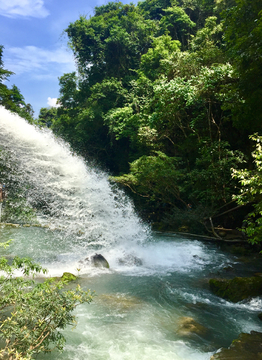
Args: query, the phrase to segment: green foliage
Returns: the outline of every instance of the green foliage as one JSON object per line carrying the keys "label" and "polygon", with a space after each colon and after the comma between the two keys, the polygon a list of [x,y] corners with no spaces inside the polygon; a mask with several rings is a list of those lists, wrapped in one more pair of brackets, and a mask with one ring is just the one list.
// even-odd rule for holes
{"label": "green foliage", "polygon": [[146,19],[161,20],[162,16],[165,14],[163,10],[171,6],[171,1],[169,0],[146,0],[144,1],[140,1],[138,4],[139,11],[141,9]]}
{"label": "green foliage", "polygon": [[134,192],[153,201],[160,201],[167,204],[175,205],[177,201],[184,203],[180,196],[180,189],[179,184],[184,176],[177,168],[178,159],[170,157],[159,151],[153,156],[143,156],[130,164],[130,173],[122,176],[112,178],[113,180],[130,188]]}
{"label": "green foliage", "polygon": [[[41,272],[46,273],[45,269],[28,259],[16,257],[10,265],[5,258],[0,258],[0,268],[2,275],[0,279],[0,289],[1,293],[0,304],[1,319],[0,326],[0,338],[6,343],[0,351],[1,358],[18,359],[32,359],[37,354],[41,352],[49,352],[54,349],[62,350],[65,342],[65,339],[59,330],[75,323],[75,318],[72,313],[76,306],[84,302],[89,303],[92,299],[92,294],[88,291],[83,291],[79,286],[74,290],[64,290],[67,280],[56,281],[52,279],[46,280],[42,283],[37,283],[33,280],[24,277],[37,274]],[[19,277],[14,275],[17,270],[23,273],[23,277]]]}
{"label": "green foliage", "polygon": [[171,56],[174,52],[178,52],[180,49],[180,45],[179,41],[172,40],[170,36],[166,35],[162,35],[162,36],[155,38],[152,44],[152,47],[148,49],[147,53],[142,56],[140,64],[140,69],[139,73],[144,75],[151,80],[155,80],[160,76],[166,74],[168,68],[166,65]]}
{"label": "green foliage", "polygon": [[165,14],[161,19],[160,24],[161,29],[165,32],[168,31],[173,40],[179,40],[184,48],[188,43],[190,36],[192,34],[192,30],[196,25],[190,18],[182,8],[177,6],[173,6],[163,10]]}
{"label": "green foliage", "polygon": [[239,81],[234,88],[240,95],[242,101],[234,111],[235,117],[235,124],[239,127],[244,127],[249,130],[249,134],[261,130],[262,118],[262,104],[261,100],[262,94],[262,4],[260,0],[254,0],[250,1],[244,0],[236,0],[233,6],[225,10],[223,14],[224,20],[224,36],[226,43],[228,56],[234,65],[236,73],[239,77]]}
{"label": "green foliage", "polygon": [[24,100],[25,100],[23,96],[17,86],[13,85],[10,90],[4,83],[10,76],[14,74],[14,73],[3,68],[3,62],[2,58],[3,54],[3,49],[4,47],[0,45],[0,104],[9,110],[19,114],[22,117],[26,119],[31,123],[35,122],[34,121],[33,116],[34,112],[32,107],[30,104],[26,104]]}
{"label": "green foliage", "polygon": [[[220,1],[210,0],[146,0],[137,4],[110,3],[95,8],[95,15],[88,19],[83,17],[68,26],[66,31],[78,65],[78,73],[66,74],[60,78],[60,107],[52,126],[55,132],[61,135],[83,154],[96,159],[114,174],[117,181],[131,189],[137,204],[153,213],[173,214],[178,209],[185,212],[187,202],[193,203],[194,209],[203,209],[202,214],[216,213],[216,209],[231,201],[232,194],[237,192],[235,179],[231,180],[230,167],[239,167],[243,158],[242,152],[249,157],[248,136],[252,129],[259,130],[261,126],[261,55],[261,5],[260,1],[232,0]],[[174,185],[172,190],[168,184]]]}
{"label": "green foliage", "polygon": [[235,186],[235,182],[231,179],[231,167],[237,168],[243,161],[243,154],[238,151],[231,151],[227,142],[214,142],[210,144],[206,141],[199,150],[199,156],[196,160],[194,169],[189,174],[189,182],[190,186],[193,190],[190,194],[189,198],[191,201],[198,202],[212,209],[218,208],[223,204],[230,202],[232,197]]}
{"label": "green foliage", "polygon": [[81,74],[89,79],[89,84],[92,85],[106,77],[126,78],[128,76],[132,76],[132,69],[136,69],[139,65],[140,58],[150,45],[152,36],[155,30],[154,22],[150,20],[145,20],[134,5],[124,5],[120,2],[112,4],[110,3],[100,11],[97,7],[95,15],[89,19],[82,17],[74,23],[71,23],[67,29],[65,30],[69,37],[71,46],[77,59],[79,69]]}
{"label": "green foliage", "polygon": [[38,123],[42,126],[51,127],[57,116],[57,108],[52,107],[50,108],[41,108],[40,111],[38,119]]}
{"label": "green foliage", "polygon": [[131,138],[135,136],[137,131],[137,129],[139,126],[139,120],[138,116],[133,114],[133,110],[131,106],[126,106],[126,107],[114,109],[108,112],[105,118],[105,123],[109,125],[109,131],[113,133],[115,137],[118,141],[121,137],[127,137],[125,138],[131,137]]}
{"label": "green foliage", "polygon": [[253,205],[253,211],[248,214],[248,218],[245,222],[245,230],[248,237],[251,243],[259,243],[262,239],[262,196],[261,198],[262,190],[262,137],[256,134],[249,137],[256,143],[255,149],[252,153],[254,168],[253,170],[244,169],[240,170],[233,169],[232,177],[238,179],[241,185],[241,190],[239,195],[234,195],[240,205],[252,203]]}
{"label": "green foliage", "polygon": [[4,83],[8,78],[9,76],[13,74],[12,72],[5,69],[2,67],[4,66],[2,58],[3,54],[3,50],[4,48],[1,44],[0,46],[0,104],[3,105],[3,103],[4,99],[8,96],[9,92],[8,88],[7,87]]}

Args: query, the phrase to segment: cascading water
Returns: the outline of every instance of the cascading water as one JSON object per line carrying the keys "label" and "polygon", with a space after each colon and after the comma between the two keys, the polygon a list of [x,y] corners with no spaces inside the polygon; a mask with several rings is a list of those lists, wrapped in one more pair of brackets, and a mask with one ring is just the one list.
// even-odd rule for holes
{"label": "cascading water", "polygon": [[[77,309],[78,325],[74,331],[70,328],[63,331],[68,343],[63,354],[53,353],[39,357],[44,359],[91,360],[208,360],[213,352],[222,346],[228,346],[240,332],[260,329],[257,313],[262,311],[260,298],[234,305],[218,298],[210,293],[207,280],[222,272],[224,268],[232,267],[230,277],[253,272],[255,263],[243,266],[237,258],[224,253],[213,244],[204,244],[198,241],[151,233],[135,214],[132,204],[122,191],[110,185],[106,174],[89,166],[80,158],[71,153],[68,146],[47,130],[40,130],[0,107],[0,154],[11,173],[4,174],[5,178],[12,177],[12,181],[25,187],[22,192],[28,203],[37,208],[37,220],[41,227],[0,228],[1,241],[15,239],[8,249],[0,251],[6,256],[30,256],[49,269],[49,274],[60,275],[64,271],[79,272],[81,285],[95,290],[98,295],[90,305],[82,305]],[[99,250],[110,263],[110,269],[94,269],[82,266],[80,260]],[[195,332],[186,331],[191,327]]]}
{"label": "cascading water", "polygon": [[16,165],[15,174],[16,180],[25,187],[24,192],[28,202],[34,206],[41,205],[38,214],[38,220],[41,225],[46,225],[51,229],[62,230],[61,235],[64,247],[70,249],[70,245],[76,252],[76,238],[83,256],[83,247],[93,244],[96,248],[115,243],[143,239],[147,230],[141,223],[135,214],[131,203],[120,190],[111,186],[107,180],[108,175],[91,167],[86,166],[85,162],[79,157],[72,154],[69,149],[68,145],[61,140],[56,139],[52,132],[46,129],[41,131],[37,128],[29,124],[23,119],[1,108],[0,137],[1,148],[8,163]]}

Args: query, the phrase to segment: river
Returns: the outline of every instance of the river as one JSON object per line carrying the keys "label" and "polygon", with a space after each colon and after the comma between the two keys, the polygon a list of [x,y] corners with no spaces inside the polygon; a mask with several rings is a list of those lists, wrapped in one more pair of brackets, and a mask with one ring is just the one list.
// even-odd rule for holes
{"label": "river", "polygon": [[[237,304],[233,304],[215,296],[209,290],[208,281],[210,277],[221,276],[251,275],[260,269],[259,261],[251,257],[244,259],[231,254],[213,243],[152,232],[148,224],[143,224],[136,214],[132,203],[122,191],[108,181],[108,175],[95,168],[71,152],[67,144],[57,138],[48,130],[41,130],[0,108],[0,137],[2,153],[10,164],[10,173],[20,185],[26,184],[23,194],[29,205],[36,207],[36,221],[41,227],[0,227],[1,241],[14,240],[7,249],[1,249],[1,254],[11,258],[16,255],[31,257],[49,270],[48,276],[58,276],[67,271],[79,275],[78,281],[83,288],[89,288],[96,292],[93,302],[87,305],[83,304],[76,309],[77,327],[64,329],[63,333],[67,340],[64,353],[52,353],[48,355],[40,355],[39,359],[99,360],[208,360],[213,353],[222,347],[227,347],[242,332],[262,329],[257,314],[262,311],[261,297]],[[96,269],[80,261],[95,253],[101,253],[109,261],[110,269]]]}

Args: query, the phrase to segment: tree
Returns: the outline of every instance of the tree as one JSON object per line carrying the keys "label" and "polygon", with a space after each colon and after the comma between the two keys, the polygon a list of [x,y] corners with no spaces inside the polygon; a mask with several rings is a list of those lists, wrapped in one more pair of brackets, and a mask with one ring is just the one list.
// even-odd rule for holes
{"label": "tree", "polygon": [[250,170],[246,169],[238,170],[234,168],[232,174],[233,178],[235,178],[239,181],[241,185],[241,189],[240,194],[236,194],[234,197],[240,205],[251,204],[253,205],[253,211],[248,214],[248,218],[245,222],[245,231],[251,243],[253,244],[261,242],[262,236],[262,196],[261,198],[262,190],[262,136],[254,135],[249,136],[251,137],[249,138],[255,142],[255,148],[252,154],[254,166],[254,169]]}
{"label": "tree", "polygon": [[145,20],[134,5],[125,5],[120,2],[115,3],[110,3],[101,9],[97,8],[94,16],[89,19],[82,17],[74,23],[71,23],[65,31],[69,38],[69,42],[76,58],[79,72],[88,82],[89,86],[101,81],[106,77],[115,77],[122,80],[124,84],[130,77],[134,78],[135,74],[133,70],[138,68],[141,55],[145,53],[149,47],[152,41],[152,36],[156,30],[156,26],[152,20]]}
{"label": "tree", "polygon": [[163,10],[172,5],[170,0],[146,0],[144,1],[140,1],[138,4],[138,8],[141,9],[146,19],[161,20],[162,16],[165,14]]}
{"label": "tree", "polygon": [[57,116],[57,108],[53,107],[49,108],[41,108],[40,111],[38,119],[38,123],[43,126],[50,127],[51,127],[53,123]]}
{"label": "tree", "polygon": [[[247,132],[239,121],[240,115],[249,131],[252,126],[261,126],[261,121],[256,121],[249,127],[252,118],[250,108],[251,91],[245,91],[253,86],[246,81],[249,73],[260,75],[254,82],[254,99],[259,100],[261,75],[260,16],[258,0],[251,4],[245,0],[146,0],[137,4],[124,5],[120,2],[112,3],[96,8],[94,16],[88,19],[83,17],[68,26],[66,31],[78,65],[78,74],[67,75],[61,79],[61,106],[53,128],[61,134],[86,156],[91,155],[117,176],[116,180],[136,193],[135,199],[146,199],[145,203],[138,201],[141,207],[160,210],[161,205],[168,213],[173,206],[183,209],[187,202],[210,209],[214,212],[230,200],[235,184],[230,175],[230,167],[241,163],[242,156],[238,149],[248,155]],[[173,193],[163,179],[164,174],[179,192]],[[251,56],[251,69],[245,61],[246,71],[242,65],[246,55]],[[241,21],[237,30],[234,22],[239,12]],[[244,24],[244,15],[250,7],[251,13],[247,15],[248,25]],[[156,182],[166,184],[164,190]],[[247,87],[241,88],[245,78]],[[165,164],[170,165],[170,172],[166,169]],[[223,22],[220,13],[224,9]],[[242,34],[241,40],[234,34]],[[248,28],[252,36],[248,39]],[[252,45],[255,50],[249,50]]]}
{"label": "tree", "polygon": [[186,48],[189,39],[191,33],[192,35],[192,30],[196,25],[190,18],[182,8],[177,6],[173,6],[163,10],[165,14],[161,19],[160,24],[161,29],[166,32],[168,29],[168,31],[173,40],[179,40],[184,48]]}
{"label": "tree", "polygon": [[34,121],[33,116],[34,112],[31,104],[26,104],[24,100],[25,100],[19,89],[14,84],[10,90],[3,82],[7,80],[9,76],[13,75],[14,73],[10,71],[3,69],[3,63],[2,56],[4,47],[0,45],[0,105],[2,105],[7,109],[14,112],[18,113],[22,117],[26,119],[31,123],[35,122]]}
{"label": "tree", "polygon": [[[0,304],[0,337],[5,343],[4,347],[0,350],[0,357],[12,360],[19,359],[31,359],[37,354],[41,352],[49,352],[55,349],[62,350],[65,342],[65,337],[58,331],[75,322],[75,317],[72,313],[76,306],[84,302],[89,303],[92,299],[91,291],[83,291],[79,286],[74,290],[64,290],[67,281],[62,278],[61,280],[49,279],[42,283],[38,283],[25,277],[36,274],[41,272],[46,273],[45,269],[28,259],[15,257],[10,266],[6,258],[0,258],[0,269],[3,274],[0,279],[0,289],[1,293]],[[18,270],[23,273],[23,277],[16,277],[14,273]]]}
{"label": "tree", "polygon": [[5,69],[2,67],[4,66],[2,58],[3,54],[3,50],[4,48],[1,44],[0,47],[0,104],[3,105],[4,105],[5,100],[8,96],[10,92],[7,87],[4,83],[13,73],[12,72]]}
{"label": "tree", "polygon": [[180,52],[180,42],[176,40],[172,40],[172,38],[168,35],[162,35],[162,36],[154,38],[152,45],[148,50],[146,54],[141,57],[140,68],[138,73],[141,75],[144,75],[153,81],[162,75],[167,75],[167,69],[169,69],[169,66],[167,66],[167,62],[174,53]]}
{"label": "tree", "polygon": [[244,128],[249,131],[249,134],[255,131],[261,131],[262,117],[262,104],[261,100],[262,96],[262,2],[259,0],[235,0],[234,5],[226,9],[223,13],[224,36],[228,55],[230,60],[235,67],[239,80],[232,89],[240,93],[241,101],[237,107],[233,108],[235,125],[240,128]]}
{"label": "tree", "polygon": [[184,177],[183,173],[176,167],[179,162],[179,159],[170,157],[159,151],[158,151],[154,153],[154,155],[141,157],[130,164],[130,173],[122,176],[111,178],[115,181],[130,188],[133,192],[150,200],[168,204],[172,206],[178,203],[182,204],[185,206],[187,205],[181,197],[181,188],[180,184],[182,184]]}

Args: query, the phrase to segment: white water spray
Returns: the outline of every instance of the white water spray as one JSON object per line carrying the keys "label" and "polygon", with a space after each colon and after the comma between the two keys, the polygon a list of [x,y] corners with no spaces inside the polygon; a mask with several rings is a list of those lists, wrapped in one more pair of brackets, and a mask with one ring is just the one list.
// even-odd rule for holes
{"label": "white water spray", "polygon": [[85,161],[80,157],[75,155],[70,151],[69,146],[60,139],[55,138],[54,134],[48,129],[41,130],[17,115],[12,114],[0,106],[0,143],[2,152],[9,164],[15,164],[16,180],[27,187],[25,193],[28,203],[35,205],[39,204],[38,220],[41,225],[47,225],[52,229],[62,230],[63,241],[66,237],[72,243],[77,236],[77,243],[88,242],[101,247],[109,244],[144,239],[147,228],[142,224],[136,215],[132,205],[123,192],[110,185],[107,174],[91,167],[86,165]]}

